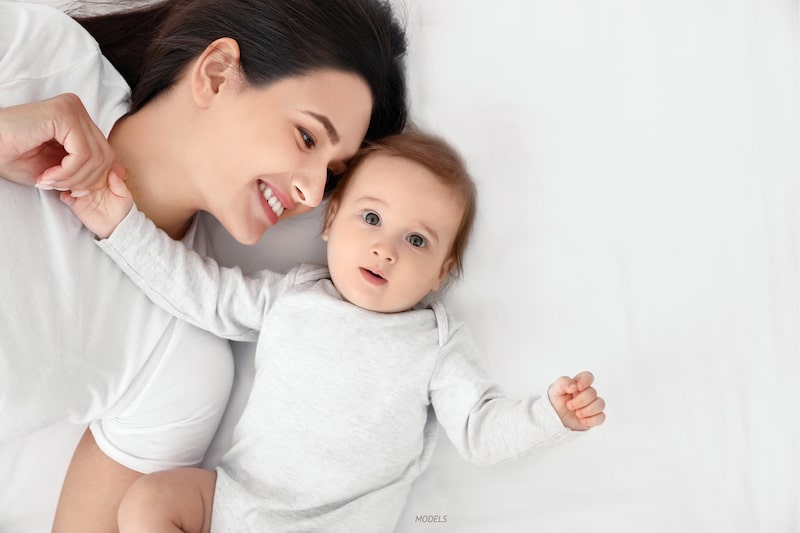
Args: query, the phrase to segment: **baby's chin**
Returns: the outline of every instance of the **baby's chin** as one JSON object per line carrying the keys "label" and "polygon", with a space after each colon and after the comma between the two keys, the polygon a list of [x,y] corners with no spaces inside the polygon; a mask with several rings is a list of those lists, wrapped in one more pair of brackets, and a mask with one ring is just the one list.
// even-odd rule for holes
{"label": "baby's chin", "polygon": [[385,314],[390,314],[408,311],[412,309],[416,303],[410,305],[404,302],[393,302],[379,301],[377,302],[372,299],[355,296],[350,297],[344,292],[340,291],[344,300],[349,303],[368,311]]}

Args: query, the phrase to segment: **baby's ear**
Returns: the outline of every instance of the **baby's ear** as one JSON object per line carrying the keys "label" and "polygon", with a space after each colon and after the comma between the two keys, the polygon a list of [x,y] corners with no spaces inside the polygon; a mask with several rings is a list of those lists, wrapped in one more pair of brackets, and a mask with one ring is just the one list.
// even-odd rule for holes
{"label": "baby's ear", "polygon": [[444,281],[448,276],[450,274],[456,263],[455,258],[451,257],[444,261],[441,270],[438,280],[437,284],[433,287],[432,291],[438,291]]}
{"label": "baby's ear", "polygon": [[324,224],[321,236],[324,241],[328,241],[329,230],[332,223],[338,211],[338,201],[331,199],[326,207]]}

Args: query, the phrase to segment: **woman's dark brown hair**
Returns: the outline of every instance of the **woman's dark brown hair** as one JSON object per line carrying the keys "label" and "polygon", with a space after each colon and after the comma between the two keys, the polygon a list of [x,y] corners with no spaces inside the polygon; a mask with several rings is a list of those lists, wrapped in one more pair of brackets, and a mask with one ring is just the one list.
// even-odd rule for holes
{"label": "woman's dark brown hair", "polygon": [[235,39],[240,47],[242,73],[251,85],[259,87],[284,78],[329,68],[353,73],[363,78],[371,88],[374,101],[367,139],[377,139],[402,130],[406,122],[407,110],[404,58],[406,51],[405,33],[395,18],[389,3],[383,0],[172,0],[141,9],[91,17],[75,17],[98,41],[103,52],[126,79],[132,89],[132,113],[175,83],[192,60],[200,55],[210,43],[223,36]]}

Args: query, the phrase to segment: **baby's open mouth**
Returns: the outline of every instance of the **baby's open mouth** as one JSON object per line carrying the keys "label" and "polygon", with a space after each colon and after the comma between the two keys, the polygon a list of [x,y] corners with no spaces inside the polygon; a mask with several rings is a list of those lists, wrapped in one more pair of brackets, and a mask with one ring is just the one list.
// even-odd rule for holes
{"label": "baby's open mouth", "polygon": [[361,267],[360,269],[362,273],[366,280],[374,284],[382,284],[387,283],[387,281],[383,274],[372,270],[367,268]]}
{"label": "baby's open mouth", "polygon": [[367,273],[379,279],[385,279],[384,277],[379,274],[369,269],[364,269]]}

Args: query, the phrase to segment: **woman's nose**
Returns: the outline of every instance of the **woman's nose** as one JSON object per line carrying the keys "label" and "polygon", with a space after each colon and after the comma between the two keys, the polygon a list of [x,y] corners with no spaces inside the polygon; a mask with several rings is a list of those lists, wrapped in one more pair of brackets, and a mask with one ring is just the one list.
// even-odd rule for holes
{"label": "woman's nose", "polygon": [[293,200],[297,203],[300,203],[310,207],[316,207],[321,203],[324,193],[327,176],[327,166],[322,172],[314,171],[297,175],[293,178],[292,189]]}

